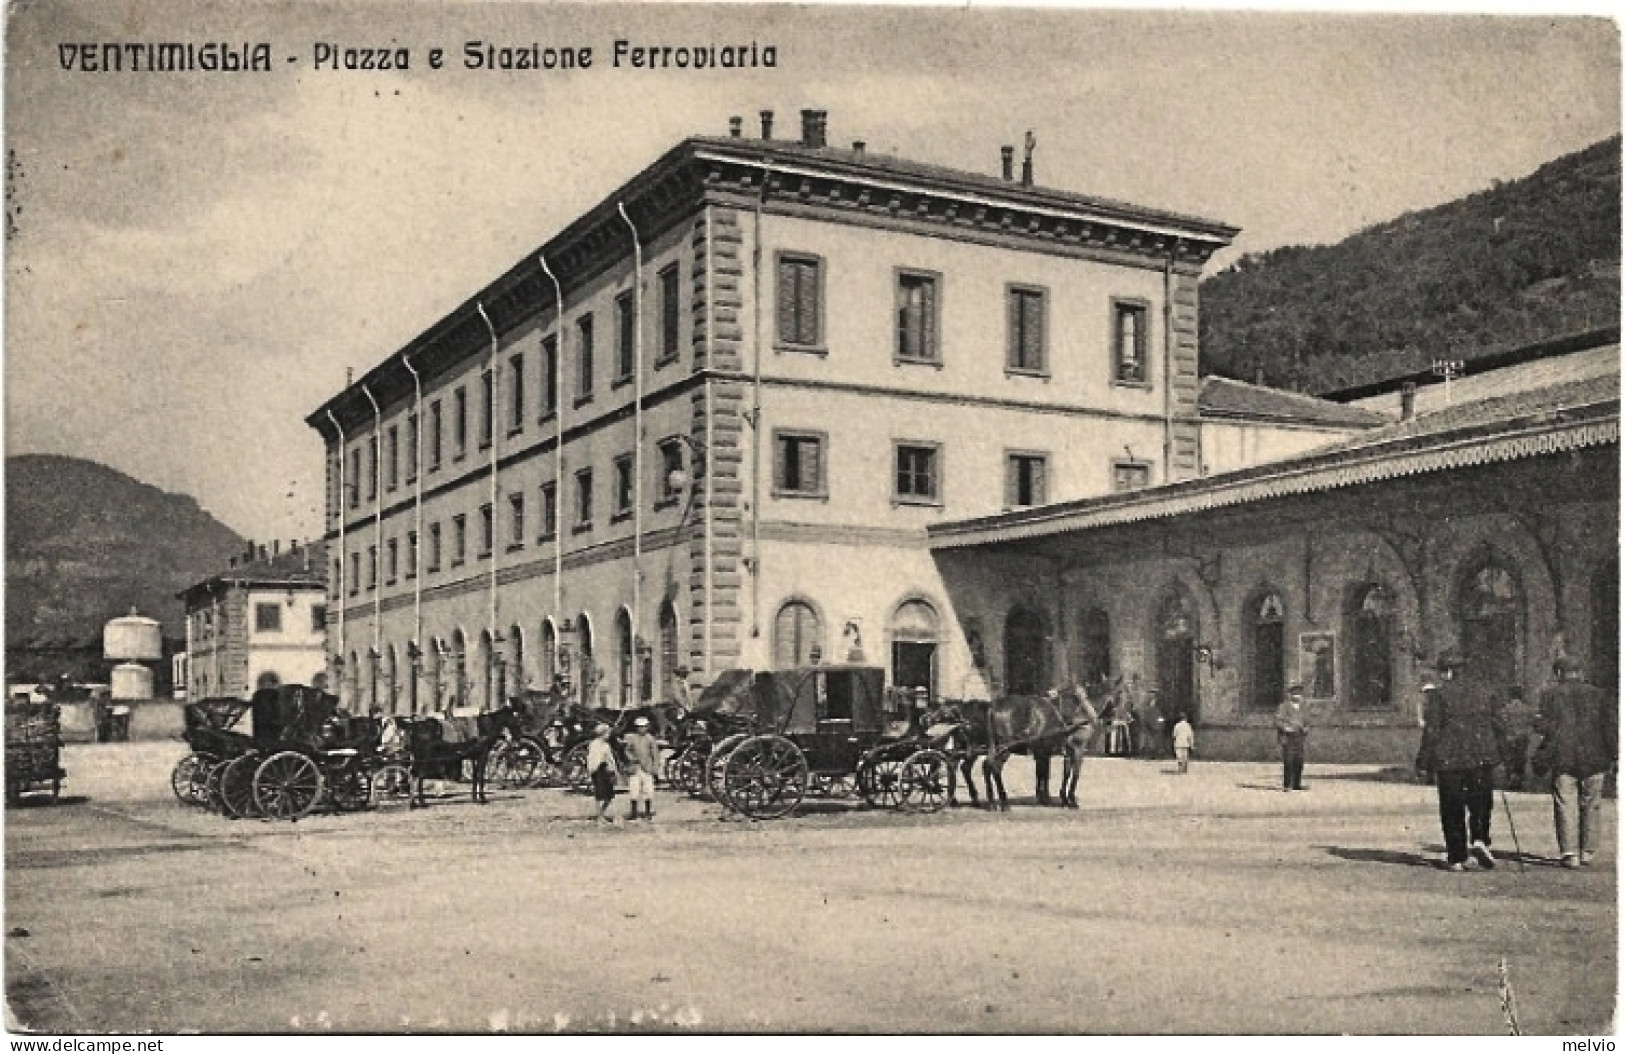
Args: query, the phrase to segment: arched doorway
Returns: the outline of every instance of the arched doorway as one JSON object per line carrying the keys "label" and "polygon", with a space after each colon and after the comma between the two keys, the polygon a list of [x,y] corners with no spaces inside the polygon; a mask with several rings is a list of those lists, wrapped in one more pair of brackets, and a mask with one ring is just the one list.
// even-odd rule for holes
{"label": "arched doorway", "polygon": [[1158,689],[1162,713],[1171,724],[1182,714],[1187,716],[1193,725],[1198,723],[1198,704],[1195,679],[1195,660],[1196,622],[1190,603],[1182,591],[1175,591],[1164,598],[1157,610],[1153,625]]}
{"label": "arched doorway", "polygon": [[552,619],[542,622],[541,637],[541,650],[538,658],[540,679],[539,686],[544,690],[552,690],[556,678],[557,644],[557,631]]}
{"label": "arched doorway", "polygon": [[1111,640],[1109,616],[1105,610],[1091,607],[1080,614],[1078,626],[1079,639],[1076,675],[1085,686],[1098,685],[1111,680]]}
{"label": "arched doorway", "polygon": [[448,709],[458,709],[467,706],[467,694],[469,688],[466,647],[466,638],[459,628],[454,633],[451,644],[450,665],[447,690]]}
{"label": "arched doorway", "polygon": [[935,661],[939,639],[939,621],[935,608],[924,599],[914,598],[901,603],[891,617],[889,628],[891,646],[892,684],[899,689],[925,688],[930,698],[937,699]]}
{"label": "arched doorway", "polygon": [[821,650],[822,627],[820,618],[811,604],[801,599],[792,599],[783,604],[775,617],[773,639],[774,669],[785,670],[813,664],[814,649]]}
{"label": "arched doorway", "polygon": [[517,624],[510,626],[508,633],[506,673],[502,696],[499,700],[499,704],[519,695],[527,688],[525,665],[525,646],[522,628]]}
{"label": "arched doorway", "polygon": [[636,705],[634,690],[635,656],[635,641],[630,615],[624,607],[616,613],[616,646],[617,704],[622,710]]}
{"label": "arched doorway", "polygon": [[1285,643],[1284,628],[1284,608],[1279,594],[1271,590],[1263,590],[1248,604],[1246,624],[1249,629],[1249,676],[1248,707],[1257,710],[1275,710],[1284,698]]}
{"label": "arched doorway", "polygon": [[[369,647],[367,651],[367,697],[364,703],[367,708],[378,706],[381,696],[380,692],[381,672],[381,656],[377,648]],[[363,708],[358,705],[354,710],[359,711]],[[364,702],[357,699],[358,704]]]}
{"label": "arched doorway", "polygon": [[1387,590],[1379,583],[1371,582],[1357,585],[1349,596],[1345,630],[1350,656],[1348,691],[1348,701],[1351,708],[1362,709],[1386,708],[1393,706],[1392,615],[1392,600]]}
{"label": "arched doorway", "polygon": [[678,670],[681,666],[677,610],[673,601],[668,598],[661,606],[658,624],[659,637],[660,689],[659,695],[661,700],[676,700],[684,698],[678,688]]}
{"label": "arched doorway", "polygon": [[419,714],[420,702],[420,682],[423,660],[421,645],[416,640],[408,642],[406,650],[408,666],[407,672],[406,713],[414,715]]}
{"label": "arched doorway", "polygon": [[1018,605],[1011,609],[1006,619],[1004,632],[1005,692],[1011,695],[1035,695],[1044,693],[1051,685],[1047,618],[1038,610]]}
{"label": "arched doorway", "polygon": [[595,663],[593,634],[590,621],[585,613],[578,617],[579,635],[578,652],[579,660],[578,679],[580,700],[584,706],[597,706],[597,690],[601,674]]}
{"label": "arched doorway", "polygon": [[388,702],[381,708],[391,714],[395,714],[398,700],[399,678],[397,654],[394,644],[386,645],[384,664],[385,697]]}
{"label": "arched doorway", "polygon": [[1616,556],[1601,563],[1593,574],[1591,584],[1591,627],[1590,658],[1587,680],[1612,696],[1617,690],[1619,665],[1620,564]]}
{"label": "arched doorway", "polygon": [[1521,683],[1523,601],[1520,583],[1507,565],[1493,554],[1472,565],[1459,581],[1456,608],[1459,646],[1465,663],[1465,675],[1473,680],[1503,688]]}

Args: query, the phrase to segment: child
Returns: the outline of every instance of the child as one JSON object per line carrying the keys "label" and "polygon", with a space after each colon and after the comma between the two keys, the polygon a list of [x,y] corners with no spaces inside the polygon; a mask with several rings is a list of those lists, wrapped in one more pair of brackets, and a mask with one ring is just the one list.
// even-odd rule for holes
{"label": "child", "polygon": [[615,797],[617,778],[617,767],[613,749],[609,741],[611,732],[610,725],[599,723],[594,730],[594,737],[588,746],[586,762],[592,785],[596,806],[595,822],[600,825],[613,823],[607,812]]}
{"label": "child", "polygon": [[1181,775],[1188,772],[1189,758],[1194,745],[1194,731],[1186,715],[1181,714],[1178,721],[1173,730],[1173,742],[1174,750],[1178,763],[1178,770]]}

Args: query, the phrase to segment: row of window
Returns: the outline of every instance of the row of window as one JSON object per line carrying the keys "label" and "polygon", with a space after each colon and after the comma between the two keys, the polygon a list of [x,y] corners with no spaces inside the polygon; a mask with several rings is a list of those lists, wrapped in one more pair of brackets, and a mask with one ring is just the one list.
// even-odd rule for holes
{"label": "row of window", "polygon": [[[826,433],[812,431],[774,430],[773,490],[776,497],[828,497]],[[893,447],[893,474],[892,501],[901,504],[940,504],[943,499],[943,451],[941,443],[921,441],[895,441]],[[1045,505],[1049,500],[1049,453],[1037,451],[1008,451],[1005,458],[1004,503],[1007,508]],[[1117,492],[1146,487],[1150,481],[1150,464],[1122,459],[1112,461],[1112,487]]]}
{"label": "row of window", "polygon": [[[273,603],[255,603],[254,608],[254,630],[258,633],[282,633],[284,622],[282,604]],[[212,635],[214,628],[213,610],[205,609],[193,616],[195,620],[195,631],[198,639],[207,639]],[[325,632],[326,622],[326,606],[314,605],[311,609],[311,633]]]}
{"label": "row of window", "polygon": [[[391,424],[376,441],[350,449],[346,499],[350,508],[358,508],[363,498],[376,500],[381,483],[388,491],[415,481],[420,454],[427,459],[426,472],[440,470],[448,456],[453,460],[466,456],[470,439],[469,392],[460,385],[448,397],[433,399],[427,406],[426,435],[421,435],[418,414],[409,412],[403,425]],[[680,271],[675,263],[659,272],[657,283],[659,320],[657,368],[676,361],[680,351]],[[631,290],[618,296],[613,309],[616,327],[612,387],[631,382],[636,353],[636,308]],[[575,406],[590,402],[594,392],[595,317],[590,311],[576,319],[577,355]],[[506,374],[505,413],[510,436],[524,430],[528,404],[525,355],[517,351],[509,357]],[[550,334],[541,341],[538,415],[544,421],[558,413],[558,336]],[[480,376],[480,410],[477,441],[481,449],[489,448],[497,415],[496,388],[492,372],[486,369]]]}
{"label": "row of window", "polygon": [[[825,351],[824,262],[819,256],[797,252],[783,252],[777,258],[776,305],[776,345],[785,350]],[[898,268],[895,279],[895,362],[943,365],[941,338],[942,277],[938,272]],[[1049,373],[1049,291],[1039,285],[1009,284],[1005,291],[1006,335],[1006,368],[1008,372],[1041,375]],[[1116,384],[1143,385],[1149,383],[1148,352],[1149,301],[1135,298],[1114,298],[1111,302],[1111,379]]]}

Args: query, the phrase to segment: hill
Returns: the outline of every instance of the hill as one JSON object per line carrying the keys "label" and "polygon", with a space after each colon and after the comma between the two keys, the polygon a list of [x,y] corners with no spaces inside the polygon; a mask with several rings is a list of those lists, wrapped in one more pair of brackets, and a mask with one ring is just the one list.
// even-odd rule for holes
{"label": "hill", "polygon": [[1318,393],[1425,369],[1436,359],[1464,359],[1619,323],[1621,191],[1621,139],[1615,137],[1549,163],[1527,177],[1360,231],[1335,246],[1281,248],[1247,256],[1201,283],[1202,371],[1252,381],[1262,371],[1264,383]]}
{"label": "hill", "polygon": [[105,620],[128,613],[132,607],[162,622],[166,638],[184,637],[183,611],[176,592],[226,565],[229,557],[243,550],[245,542],[186,496],[167,493],[92,461],[53,455],[21,455],[6,458],[6,641],[9,676],[22,677],[29,653],[77,651],[93,644],[98,653]]}

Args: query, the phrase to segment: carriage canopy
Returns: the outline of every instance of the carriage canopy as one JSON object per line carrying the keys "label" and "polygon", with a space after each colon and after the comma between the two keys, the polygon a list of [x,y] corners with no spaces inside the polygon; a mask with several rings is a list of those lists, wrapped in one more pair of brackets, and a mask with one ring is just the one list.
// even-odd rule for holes
{"label": "carriage canopy", "polygon": [[758,729],[786,734],[849,733],[878,733],[885,725],[883,667],[822,665],[778,671],[729,670],[702,694],[693,709],[752,717]]}

